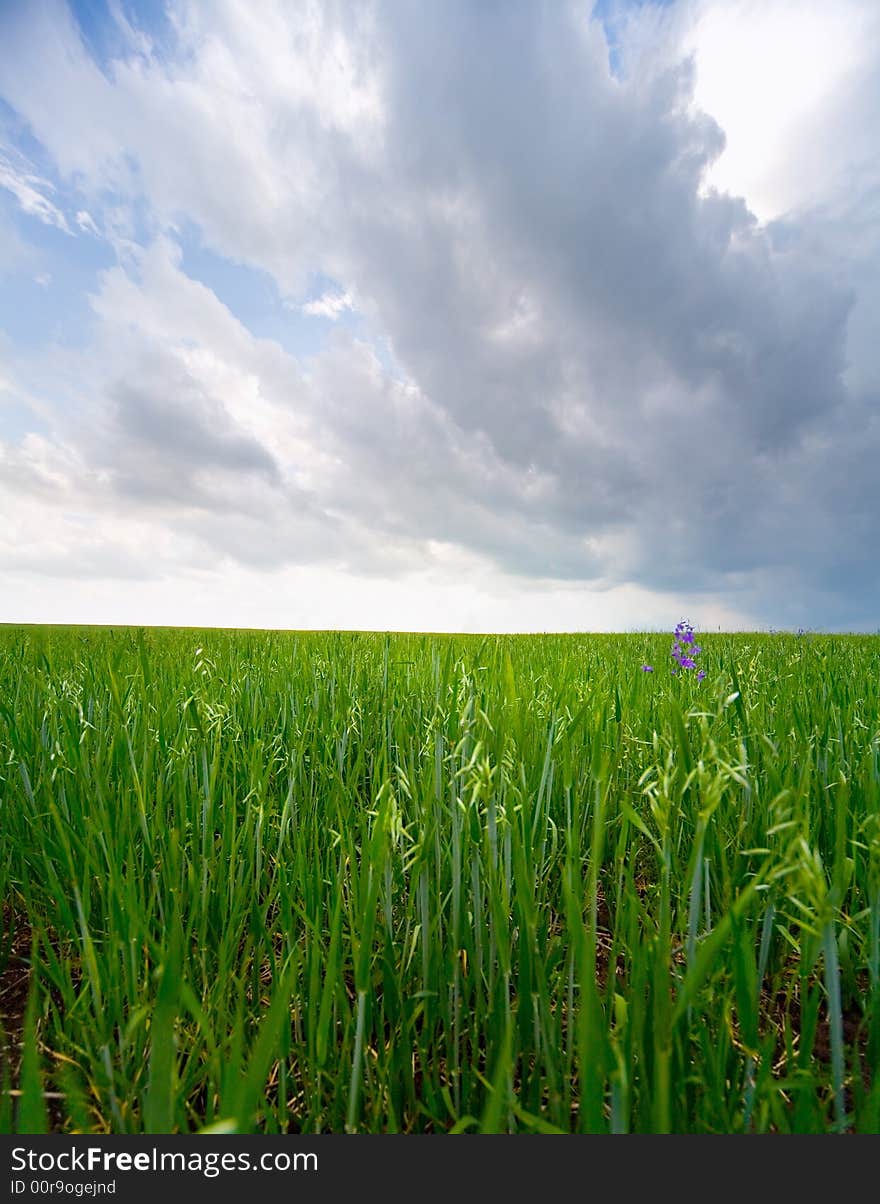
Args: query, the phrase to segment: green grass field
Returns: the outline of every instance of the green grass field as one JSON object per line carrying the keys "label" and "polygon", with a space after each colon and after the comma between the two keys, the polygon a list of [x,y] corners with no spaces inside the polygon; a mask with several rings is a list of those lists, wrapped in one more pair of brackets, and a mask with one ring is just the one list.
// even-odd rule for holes
{"label": "green grass field", "polygon": [[3,902],[0,1005],[5,1030],[0,1129],[121,1132],[222,1131],[812,1132],[880,1130],[880,637],[703,636],[704,681],[669,674],[670,635],[500,637],[0,627],[0,874]]}

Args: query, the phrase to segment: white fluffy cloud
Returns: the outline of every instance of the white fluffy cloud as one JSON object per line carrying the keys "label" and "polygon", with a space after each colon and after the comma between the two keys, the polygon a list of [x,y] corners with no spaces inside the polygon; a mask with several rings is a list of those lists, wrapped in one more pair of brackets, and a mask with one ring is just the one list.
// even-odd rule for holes
{"label": "white fluffy cloud", "polygon": [[0,152],[0,187],[11,194],[25,213],[34,217],[45,224],[54,226],[68,234],[71,232],[64,214],[51,200],[47,194],[53,191],[51,183],[41,178],[29,170],[26,163],[17,163],[6,154]]}
{"label": "white fluffy cloud", "polygon": [[351,295],[347,292],[328,292],[318,298],[303,305],[302,309],[304,313],[313,316],[325,317],[333,321],[337,320],[342,314],[355,308]]}
{"label": "white fluffy cloud", "polygon": [[765,221],[811,205],[851,182],[849,174],[872,161],[876,171],[876,144],[871,132],[880,116],[876,48],[880,41],[880,9],[870,0],[839,0],[834,5],[814,0],[735,0],[723,5],[703,2],[696,6],[696,18],[683,44],[694,54],[697,65],[694,102],[716,119],[725,131],[725,150],[707,173],[706,185],[745,196],[752,211]]}

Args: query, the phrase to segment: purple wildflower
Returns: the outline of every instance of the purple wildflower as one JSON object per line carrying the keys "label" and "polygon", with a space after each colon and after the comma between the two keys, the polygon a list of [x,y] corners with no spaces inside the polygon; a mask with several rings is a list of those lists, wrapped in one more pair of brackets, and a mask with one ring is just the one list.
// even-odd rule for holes
{"label": "purple wildflower", "polygon": [[646,664],[642,664],[641,671],[645,673],[652,673],[654,670],[652,665]]}
{"label": "purple wildflower", "polygon": [[[696,668],[696,658],[702,651],[701,646],[695,643],[695,633],[692,624],[683,619],[676,625],[673,634],[674,638],[670,655],[672,660],[677,663],[671,669],[672,674],[677,674],[679,670],[692,670]],[[702,681],[707,674],[701,669],[697,676],[697,681]]]}

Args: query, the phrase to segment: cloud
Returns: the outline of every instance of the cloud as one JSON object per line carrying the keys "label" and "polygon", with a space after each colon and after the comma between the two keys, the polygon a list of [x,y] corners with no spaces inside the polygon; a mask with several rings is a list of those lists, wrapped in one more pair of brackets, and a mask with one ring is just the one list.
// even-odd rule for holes
{"label": "cloud", "polygon": [[48,225],[54,226],[68,234],[72,234],[64,214],[45,194],[53,190],[51,183],[16,163],[0,149],[0,185],[14,196],[23,212]]}
{"label": "cloud", "polygon": [[842,0],[831,6],[819,0],[737,0],[721,5],[702,1],[693,7],[693,22],[684,38],[684,47],[696,57],[695,102],[719,121],[725,131],[725,150],[707,174],[706,185],[745,195],[753,211],[766,221],[816,201],[855,162],[877,158],[870,131],[880,114],[875,51],[880,33],[880,13],[871,0]]}
{"label": "cloud", "polygon": [[335,322],[343,313],[354,309],[354,303],[349,293],[337,293],[327,292],[317,299],[302,305],[302,311],[311,316],[325,317]]}
{"label": "cloud", "polygon": [[81,210],[76,213],[75,220],[78,227],[84,231],[92,234],[96,236],[100,236],[99,230],[90,214],[85,210]]}
{"label": "cloud", "polygon": [[[877,95],[877,57],[835,17],[836,37],[823,41],[821,11],[773,2],[759,27],[781,49],[779,29],[794,28],[797,67],[780,63],[797,92],[810,72],[821,83],[808,102],[771,113],[772,56],[760,64],[762,106],[737,99],[716,59],[722,41],[749,71],[748,6],[689,5],[669,17],[648,6],[620,24],[622,73],[611,74],[604,30],[577,5],[490,7],[451,2],[415,8],[305,5],[293,21],[286,6],[173,5],[175,40],[162,52],[132,31],[130,51],[102,70],[88,57],[68,10],[41,4],[7,19],[1,88],[77,193],[77,225],[106,229],[111,208],[143,208],[151,235],[102,278],[92,302],[96,325],[78,396],[58,405],[53,437],[61,450],[75,449],[93,502],[110,495],[127,517],[184,532],[188,544],[263,567],[320,561],[393,578],[439,566],[450,550],[512,580],[590,583],[594,589],[721,593],[743,613],[798,617],[812,605],[821,622],[867,622],[880,570],[864,548],[879,517],[876,324],[880,226],[869,140]],[[175,240],[183,222],[193,222],[216,253],[270,272],[282,296],[306,298],[316,276],[340,283],[300,310],[336,321],[356,300],[365,328],[358,340],[338,326],[323,351],[302,364],[268,340],[255,339],[209,289],[186,277]],[[812,154],[804,123],[822,128],[822,186],[800,170]],[[743,148],[765,112],[773,135],[751,160]],[[770,151],[798,127],[783,171]],[[860,110],[844,95],[857,78]]]}

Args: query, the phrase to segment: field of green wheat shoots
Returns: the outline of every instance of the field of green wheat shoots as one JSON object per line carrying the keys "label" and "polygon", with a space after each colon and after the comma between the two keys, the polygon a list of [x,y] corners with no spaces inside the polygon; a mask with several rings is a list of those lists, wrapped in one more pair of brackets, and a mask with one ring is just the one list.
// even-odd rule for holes
{"label": "field of green wheat shoots", "polygon": [[880,637],[711,634],[701,638],[700,674],[671,672],[669,635],[472,636],[0,627],[0,882],[2,886],[0,1130],[24,1132],[530,1132],[877,1132],[880,1127]]}

